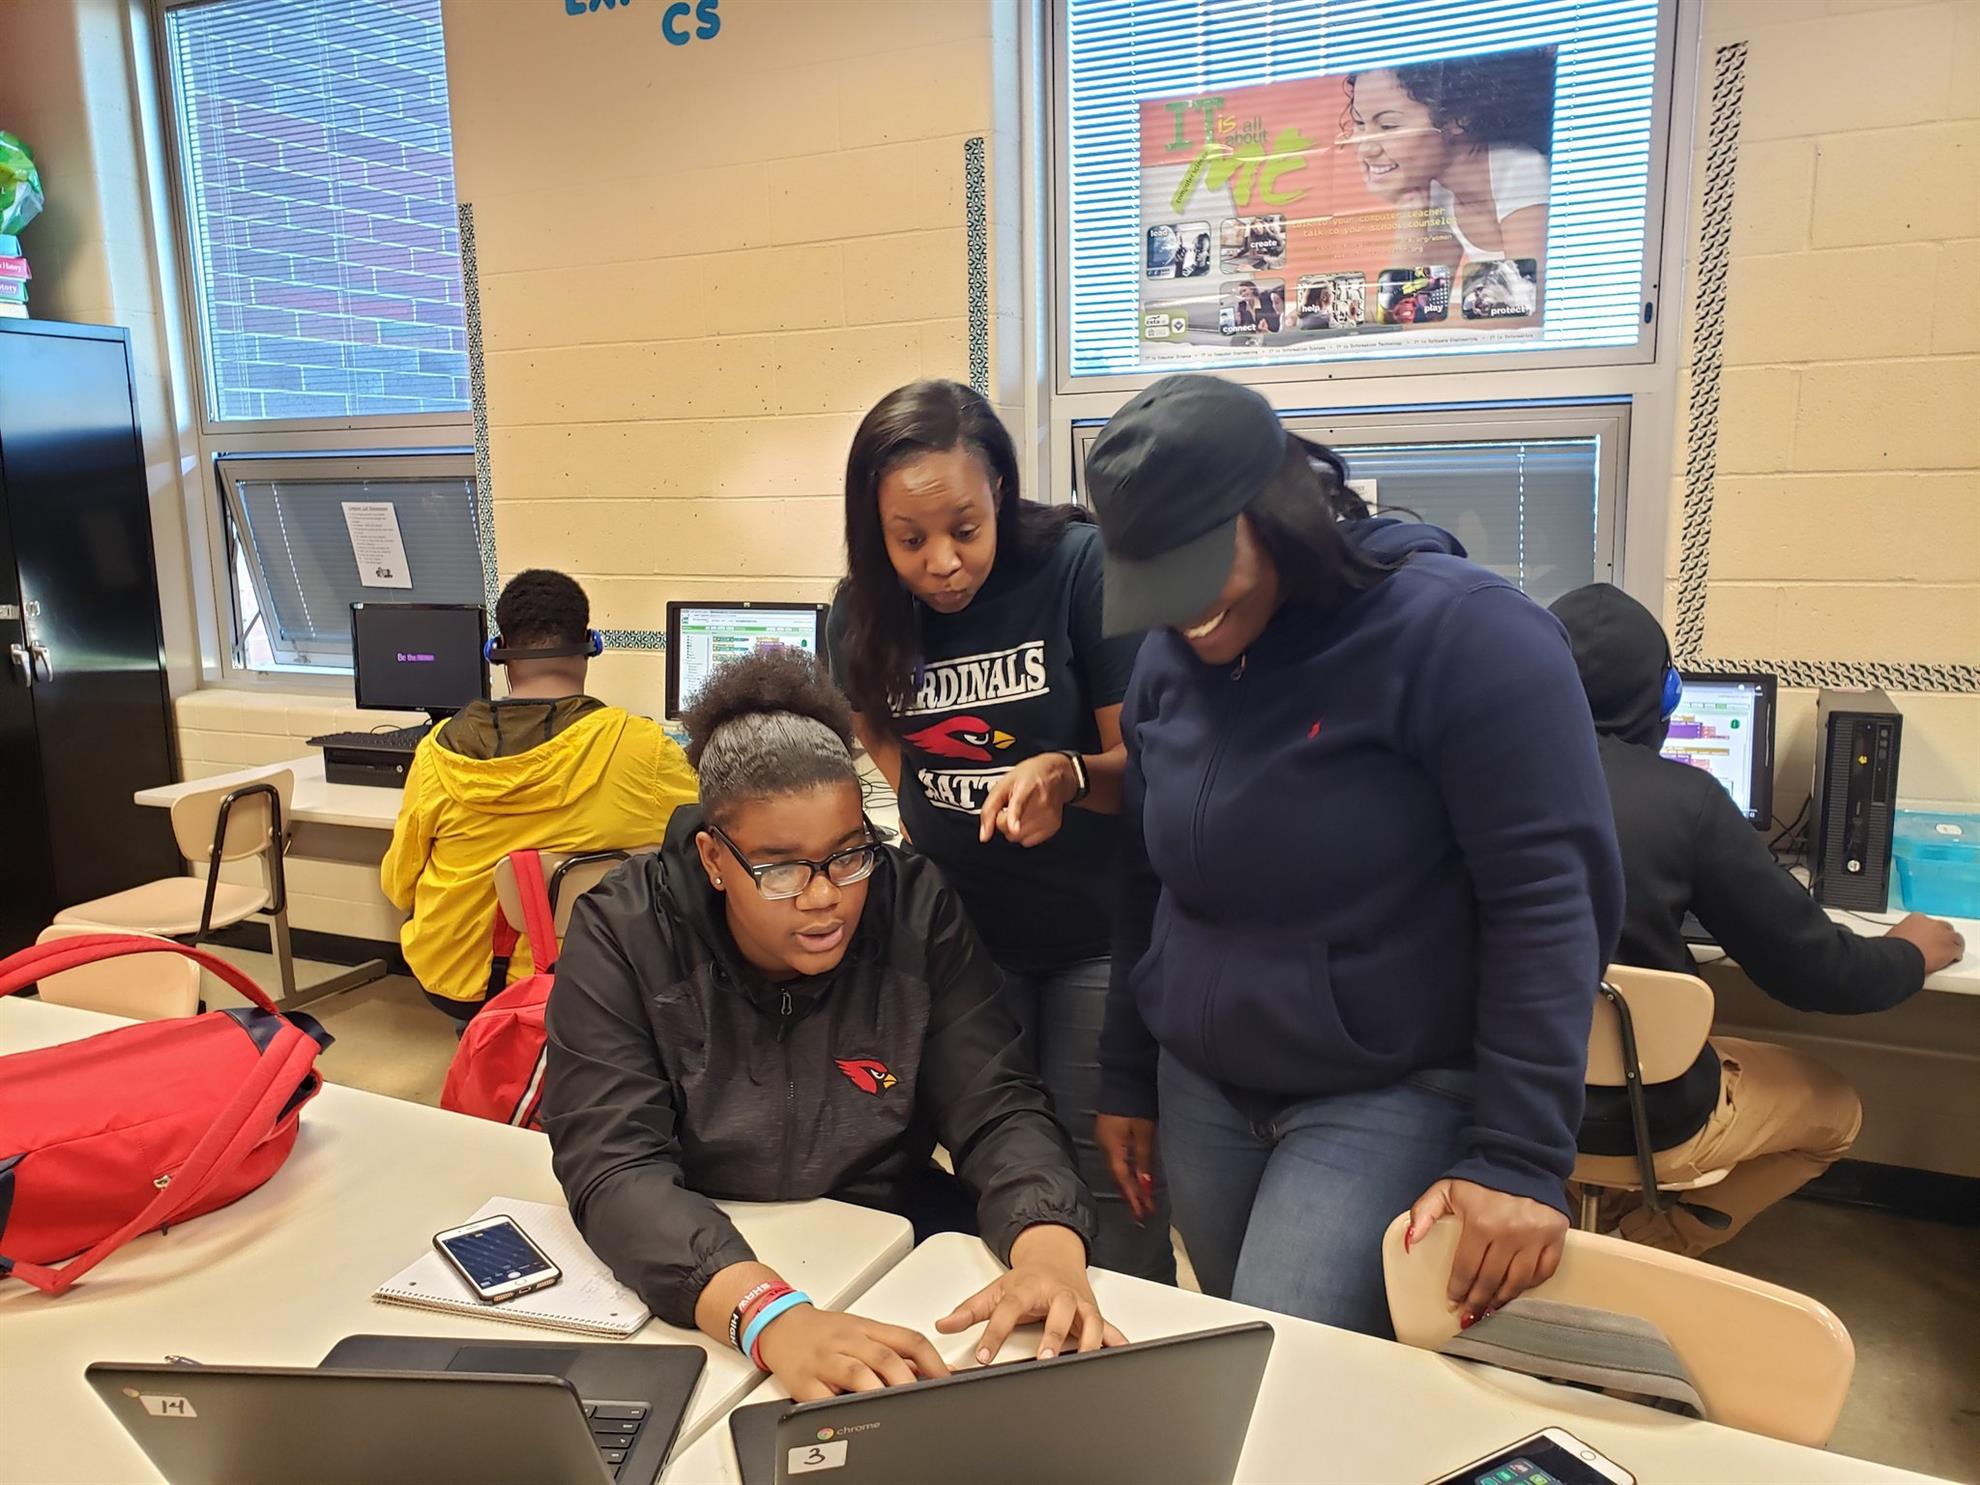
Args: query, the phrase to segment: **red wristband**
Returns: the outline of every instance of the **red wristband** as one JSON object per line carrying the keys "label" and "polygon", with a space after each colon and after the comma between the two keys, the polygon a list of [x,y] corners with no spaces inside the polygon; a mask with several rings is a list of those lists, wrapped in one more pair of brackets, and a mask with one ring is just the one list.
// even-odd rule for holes
{"label": "red wristband", "polygon": [[774,1279],[757,1284],[743,1296],[732,1310],[728,1331],[731,1347],[741,1350],[741,1336],[746,1320],[746,1311],[753,1311],[778,1285]]}
{"label": "red wristband", "polygon": [[741,1337],[756,1314],[769,1304],[793,1291],[792,1286],[781,1282],[772,1282],[756,1287],[738,1307],[732,1323],[733,1339],[737,1349],[741,1350]]}

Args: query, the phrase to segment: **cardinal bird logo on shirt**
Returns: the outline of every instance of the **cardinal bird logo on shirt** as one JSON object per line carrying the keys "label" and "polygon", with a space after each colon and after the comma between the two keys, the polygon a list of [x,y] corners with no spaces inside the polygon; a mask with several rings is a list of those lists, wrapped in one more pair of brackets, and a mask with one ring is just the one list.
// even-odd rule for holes
{"label": "cardinal bird logo on shirt", "polygon": [[835,1059],[837,1068],[862,1092],[876,1096],[897,1084],[898,1080],[883,1062],[869,1058]]}
{"label": "cardinal bird logo on shirt", "polygon": [[905,738],[909,744],[936,757],[984,763],[993,761],[992,749],[1001,751],[1010,748],[1015,740],[1010,734],[995,729],[985,720],[972,714],[949,718]]}

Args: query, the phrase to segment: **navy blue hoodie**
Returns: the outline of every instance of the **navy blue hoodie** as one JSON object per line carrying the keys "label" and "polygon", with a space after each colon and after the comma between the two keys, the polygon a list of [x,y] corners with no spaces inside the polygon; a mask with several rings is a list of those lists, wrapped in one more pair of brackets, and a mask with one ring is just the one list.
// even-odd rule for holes
{"label": "navy blue hoodie", "polygon": [[1463,549],[1435,527],[1382,521],[1348,528],[1364,551],[1405,564],[1330,615],[1287,604],[1237,667],[1205,667],[1172,630],[1153,633],[1142,650],[1122,716],[1128,748],[1127,873],[1101,1057],[1102,1111],[1154,1118],[1156,1046],[1236,1093],[1282,1099],[1387,1086],[1423,1069],[1475,1069],[1476,1107],[1462,1153],[1447,1174],[1564,1208],[1563,1184],[1572,1172],[1594,991],[1620,931],[1623,891],[1611,812],[1584,691],[1560,624],[1510,584],[1455,554]]}

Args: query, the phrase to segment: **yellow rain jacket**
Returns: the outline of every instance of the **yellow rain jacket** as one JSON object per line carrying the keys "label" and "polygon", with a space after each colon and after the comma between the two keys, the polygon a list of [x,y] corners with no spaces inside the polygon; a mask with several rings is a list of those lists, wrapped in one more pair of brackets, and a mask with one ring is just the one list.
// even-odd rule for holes
{"label": "yellow rain jacket", "polygon": [[[394,904],[411,913],[400,934],[405,960],[422,987],[435,995],[463,1001],[481,1000],[487,991],[496,903],[493,874],[497,862],[516,849],[576,852],[658,844],[676,807],[697,798],[697,781],[681,750],[656,723],[584,696],[552,701],[476,702],[421,742],[406,780],[401,811],[380,871],[384,893]],[[512,981],[532,973],[527,944],[519,945],[511,966]]]}

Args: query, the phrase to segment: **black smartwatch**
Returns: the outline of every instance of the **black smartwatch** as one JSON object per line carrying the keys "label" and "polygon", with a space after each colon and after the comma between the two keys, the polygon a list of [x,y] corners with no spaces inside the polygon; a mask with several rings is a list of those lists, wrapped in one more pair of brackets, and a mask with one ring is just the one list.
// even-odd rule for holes
{"label": "black smartwatch", "polygon": [[1075,804],[1085,800],[1090,795],[1090,781],[1088,771],[1082,755],[1076,750],[1064,750],[1063,754],[1071,763],[1076,777],[1076,790],[1070,802]]}

